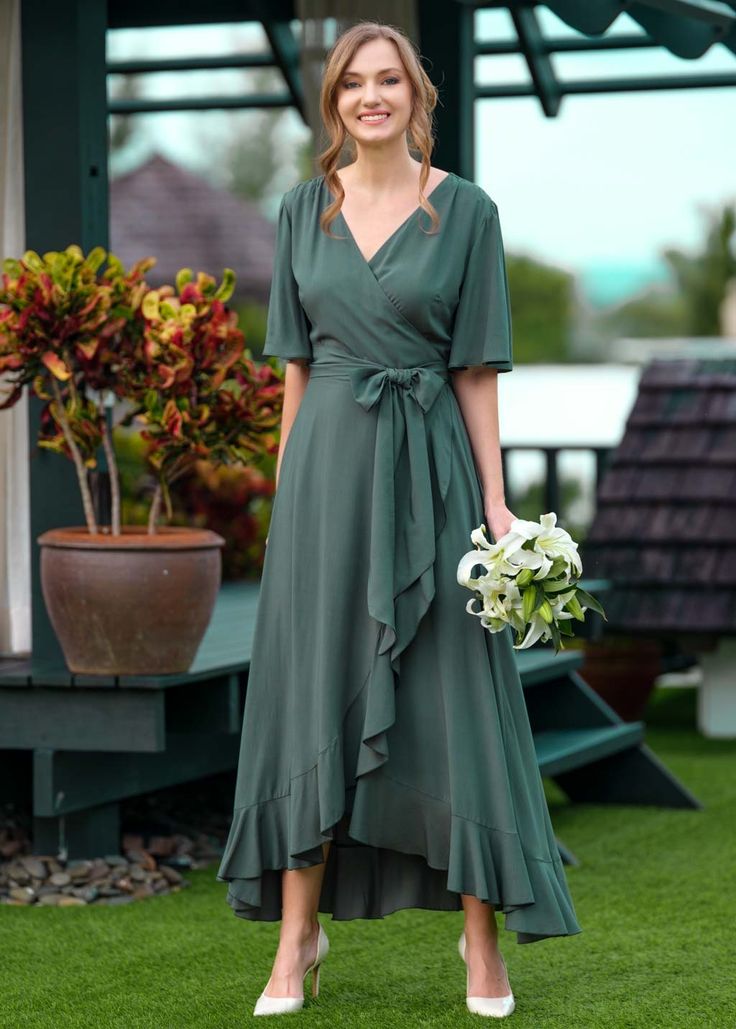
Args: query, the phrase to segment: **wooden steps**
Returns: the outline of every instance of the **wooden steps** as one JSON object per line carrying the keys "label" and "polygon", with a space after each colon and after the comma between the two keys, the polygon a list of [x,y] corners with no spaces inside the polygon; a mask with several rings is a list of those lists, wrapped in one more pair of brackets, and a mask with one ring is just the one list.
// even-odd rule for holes
{"label": "wooden steps", "polygon": [[[115,852],[118,846],[119,803],[122,799],[231,768],[236,765],[259,591],[259,582],[224,583],[212,619],[189,673],[169,676],[73,676],[64,665],[0,659],[0,783],[4,768],[17,770],[21,750],[32,754],[34,810],[34,848],[37,853],[53,853],[63,842],[72,858]],[[554,780],[572,802],[643,804],[692,808],[702,806],[644,744],[644,722],[624,723],[578,673],[584,657],[577,649],[555,654],[550,647],[538,646],[515,652],[541,774]],[[558,840],[562,859],[573,864],[577,858]]]}

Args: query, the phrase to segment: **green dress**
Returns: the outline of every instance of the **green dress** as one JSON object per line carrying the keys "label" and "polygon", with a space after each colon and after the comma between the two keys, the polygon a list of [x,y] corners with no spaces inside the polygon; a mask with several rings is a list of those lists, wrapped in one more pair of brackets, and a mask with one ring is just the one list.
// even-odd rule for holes
{"label": "green dress", "polygon": [[495,904],[520,944],[580,932],[551,826],[509,629],[491,635],[465,608],[471,594],[455,579],[458,560],[471,547],[470,531],[484,520],[481,486],[448,370],[482,364],[512,370],[511,330],[503,246],[496,204],[479,186],[450,172],[430,193],[442,225],[433,236],[427,214],[417,208],[366,262],[341,215],[331,223],[332,239],[319,227],[319,214],[332,200],[322,175],[297,184],[281,200],[264,354],[310,360],[310,377],[284,448],[262,576],[246,697],[233,820],[217,878],[229,884],[227,898],[236,915],[253,920],[281,919],[281,872],[322,862],[322,841],[332,839],[318,908],[335,919],[378,918],[402,908],[462,910],[461,892]]}

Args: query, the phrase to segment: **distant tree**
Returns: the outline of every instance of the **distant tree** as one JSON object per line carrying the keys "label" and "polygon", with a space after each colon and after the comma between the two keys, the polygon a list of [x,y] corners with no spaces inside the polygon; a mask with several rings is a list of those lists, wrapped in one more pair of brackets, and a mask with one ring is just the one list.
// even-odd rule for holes
{"label": "distant tree", "polygon": [[621,303],[611,310],[601,312],[598,316],[598,328],[604,332],[607,338],[630,337],[655,338],[684,336],[688,334],[688,315],[685,299],[670,288],[665,289],[659,287],[648,289]]}
{"label": "distant tree", "polygon": [[[574,511],[583,496],[582,484],[578,478],[562,474],[559,479],[559,510],[556,511],[558,524],[567,530],[578,542],[582,542],[587,534],[588,526],[581,523],[570,517],[570,512]],[[527,483],[525,487],[517,492],[508,490],[511,500],[511,509],[517,518],[538,521],[541,514],[546,512],[545,480],[536,478]]]}
{"label": "distant tree", "polygon": [[507,254],[507,267],[510,291],[515,360],[521,363],[534,362],[565,362],[571,359],[570,345],[574,308],[574,277],[565,271],[539,262],[527,257]]}
{"label": "distant tree", "polygon": [[[111,116],[111,125],[109,137],[109,147],[111,154],[117,154],[125,149],[136,134],[136,116],[130,114],[118,115]],[[126,99],[131,100],[140,98],[143,93],[141,76],[129,75],[122,77],[121,82],[111,90],[111,99],[118,100]]]}
{"label": "distant tree", "polygon": [[685,308],[686,333],[690,336],[718,336],[722,333],[719,310],[726,293],[729,281],[736,276],[736,206],[727,205],[719,209],[712,209],[705,212],[708,223],[705,241],[701,251],[692,257],[675,248],[664,250],[664,256],[673,271]]}
{"label": "distant tree", "polygon": [[[232,128],[221,158],[227,188],[234,194],[250,201],[257,201],[263,198],[279,166],[277,135],[284,112],[275,108],[249,112],[247,119],[232,119]],[[244,78],[248,92],[269,92],[283,87],[283,81],[270,69],[261,69],[256,72],[245,72]]]}

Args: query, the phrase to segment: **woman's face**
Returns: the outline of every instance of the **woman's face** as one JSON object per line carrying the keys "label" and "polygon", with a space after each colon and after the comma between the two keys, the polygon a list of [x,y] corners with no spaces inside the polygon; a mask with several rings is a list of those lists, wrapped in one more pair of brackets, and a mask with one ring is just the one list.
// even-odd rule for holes
{"label": "woman's face", "polygon": [[[360,145],[387,144],[403,137],[409,123],[412,109],[412,87],[394,42],[379,37],[364,43],[356,50],[338,84],[337,95],[337,109],[347,131]],[[371,119],[363,116],[371,114],[378,116]]]}

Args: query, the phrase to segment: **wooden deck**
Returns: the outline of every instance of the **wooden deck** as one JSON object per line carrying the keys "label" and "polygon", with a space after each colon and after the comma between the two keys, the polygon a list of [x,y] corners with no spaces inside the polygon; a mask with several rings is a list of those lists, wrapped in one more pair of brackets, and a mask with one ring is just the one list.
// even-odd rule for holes
{"label": "wooden deck", "polygon": [[[119,802],[126,798],[236,767],[259,589],[258,582],[223,584],[209,627],[190,672],[178,676],[74,676],[63,666],[20,660],[0,661],[0,802],[12,791],[11,769],[17,769],[18,751],[31,753],[35,853],[51,853],[64,849],[70,858],[115,852],[119,845]],[[572,800],[699,807],[698,801],[665,769],[644,743],[644,723],[624,723],[577,673],[583,655],[575,651],[555,655],[551,649],[537,647],[516,653],[541,773],[553,779]],[[576,860],[560,843],[564,860]]]}

